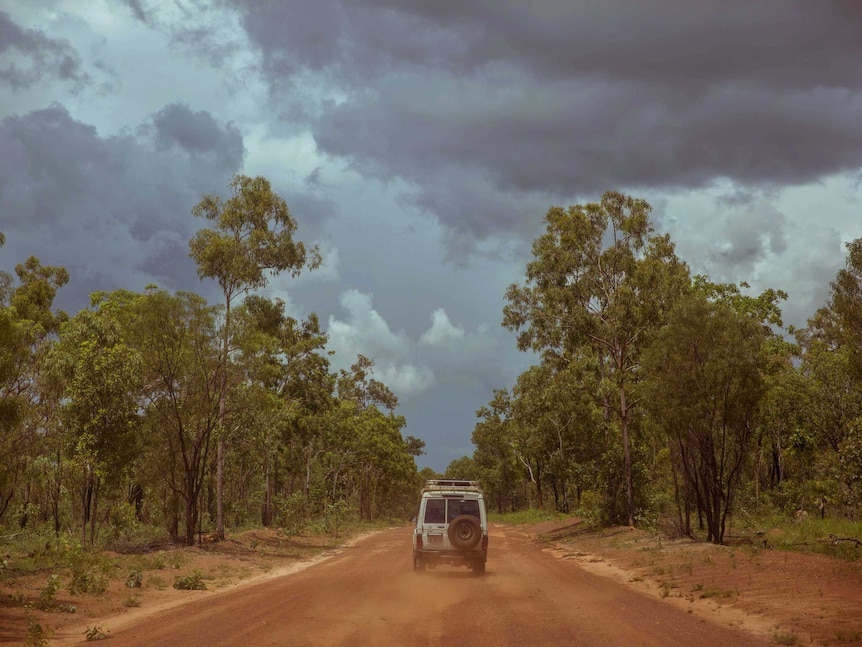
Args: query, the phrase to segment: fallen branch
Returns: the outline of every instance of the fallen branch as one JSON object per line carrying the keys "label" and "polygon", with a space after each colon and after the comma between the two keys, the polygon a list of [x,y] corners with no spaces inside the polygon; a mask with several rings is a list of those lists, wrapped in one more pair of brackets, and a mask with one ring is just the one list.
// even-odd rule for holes
{"label": "fallen branch", "polygon": [[847,542],[854,543],[858,546],[862,546],[862,540],[850,537],[839,537],[832,533],[830,533],[826,539],[819,541],[828,543],[832,545],[835,545],[841,542]]}

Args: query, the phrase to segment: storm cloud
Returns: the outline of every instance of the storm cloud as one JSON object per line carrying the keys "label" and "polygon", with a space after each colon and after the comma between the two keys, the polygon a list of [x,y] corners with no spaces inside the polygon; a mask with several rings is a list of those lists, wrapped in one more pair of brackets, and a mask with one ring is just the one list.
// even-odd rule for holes
{"label": "storm cloud", "polygon": [[[27,249],[16,257],[18,263],[32,253],[46,264],[66,266],[72,278],[59,297],[70,303],[81,303],[91,291],[121,288],[140,289],[151,282],[174,290],[193,285],[194,266],[188,255],[188,241],[198,226],[190,211],[203,194],[221,191],[241,165],[242,143],[234,128],[218,125],[208,113],[192,113],[182,106],[170,106],[138,129],[138,135],[100,136],[94,127],[74,120],[59,103],[42,110],[1,120],[0,130],[0,212],[9,252]],[[206,132],[207,146],[196,145],[200,132]]]}
{"label": "storm cloud", "polygon": [[[682,189],[707,187],[720,178],[751,186],[799,184],[858,168],[862,159],[862,38],[862,7],[852,2],[783,2],[734,3],[731,11],[725,2],[568,2],[547,0],[529,4],[488,0],[467,3],[373,2],[316,2],[243,6],[247,33],[262,51],[268,76],[276,82],[309,73],[342,88],[344,100],[321,102],[313,133],[321,151],[349,160],[362,173],[382,177],[400,176],[416,187],[415,203],[427,208],[452,230],[482,239],[505,228],[517,234],[519,214],[470,205],[467,198],[454,207],[438,196],[450,189],[453,175],[496,191],[566,201],[620,187]],[[470,198],[464,186],[455,186],[452,192]],[[486,225],[492,211],[495,227]]]}
{"label": "storm cloud", "polygon": [[75,49],[68,41],[49,38],[41,30],[24,29],[12,21],[8,13],[0,10],[0,81],[9,84],[13,89],[26,88],[48,77],[52,77],[58,80],[71,82],[76,85],[86,82],[88,77],[82,70],[80,57]]}
{"label": "storm cloud", "polygon": [[419,461],[439,469],[469,451],[475,412],[498,389],[510,386],[532,358],[517,352],[514,337],[500,325],[506,287],[522,278],[547,208],[597,200],[609,188],[648,199],[657,231],[669,233],[682,260],[711,279],[787,291],[784,322],[800,327],[828,297],[829,284],[844,261],[845,243],[861,235],[862,119],[862,5],[856,0],[615,1],[571,0],[435,2],[412,0],[298,0],[262,3],[251,0],[91,0],[34,0],[8,4],[0,14],[0,228],[8,242],[0,251],[0,269],[8,271],[31,255],[69,270],[72,282],[58,293],[58,306],[73,312],[86,306],[90,291],[158,286],[193,291],[219,302],[216,285],[198,280],[187,243],[200,226],[190,210],[206,194],[224,194],[234,173],[267,176],[298,222],[298,239],[324,250],[324,266],[314,272],[272,278],[264,293],[283,300],[291,317],[316,313],[329,335],[334,368],[347,368],[360,353],[375,360],[375,374],[398,394],[410,434],[426,440],[429,454]]}

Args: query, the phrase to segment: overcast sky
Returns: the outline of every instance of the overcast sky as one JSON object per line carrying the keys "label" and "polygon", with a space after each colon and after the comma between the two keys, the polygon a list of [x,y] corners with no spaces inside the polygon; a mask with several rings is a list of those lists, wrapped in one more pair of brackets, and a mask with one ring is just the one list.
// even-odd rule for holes
{"label": "overcast sky", "polygon": [[280,276],[265,292],[285,300],[293,317],[317,312],[329,335],[336,369],[349,366],[360,352],[376,360],[375,376],[396,391],[411,434],[428,443],[419,465],[441,470],[454,458],[471,454],[475,411],[530,364],[501,325],[504,288],[520,280],[547,208],[597,200],[609,188],[649,199],[657,231],[670,233],[683,260],[715,281],[749,282],[756,293],[770,287],[786,290],[785,323],[801,326],[828,297],[828,285],[845,261],[844,243],[862,236],[862,3],[857,0],[469,0],[26,0],[0,0],[0,229],[6,236],[0,268],[10,272],[30,255],[67,268],[71,276],[56,305],[77,313],[94,290],[142,289],[149,283],[219,299],[216,285],[199,281],[187,252],[190,237],[203,225],[190,212],[203,194],[223,194],[233,174],[265,175],[288,203],[304,243],[321,245],[324,267],[295,279]]}

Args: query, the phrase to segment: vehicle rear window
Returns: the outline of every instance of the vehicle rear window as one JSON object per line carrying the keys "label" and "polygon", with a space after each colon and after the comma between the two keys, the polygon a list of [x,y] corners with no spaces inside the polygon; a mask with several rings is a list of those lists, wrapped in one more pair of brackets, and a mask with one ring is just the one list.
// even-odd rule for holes
{"label": "vehicle rear window", "polygon": [[449,499],[448,503],[447,522],[451,522],[455,518],[462,515],[468,515],[480,519],[479,505],[478,500],[473,499],[463,500],[453,500]]}
{"label": "vehicle rear window", "polygon": [[445,523],[445,507],[446,501],[442,499],[428,499],[426,503],[424,523]]}

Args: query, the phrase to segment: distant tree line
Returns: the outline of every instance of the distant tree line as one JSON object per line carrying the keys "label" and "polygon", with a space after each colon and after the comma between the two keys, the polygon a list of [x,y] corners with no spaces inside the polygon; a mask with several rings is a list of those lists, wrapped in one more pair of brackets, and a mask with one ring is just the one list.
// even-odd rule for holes
{"label": "distant tree line", "polygon": [[197,294],[150,287],[140,294],[126,290],[92,293],[90,307],[72,316],[53,307],[56,292],[70,280],[66,269],[44,265],[33,256],[15,268],[16,277],[0,272],[0,526],[9,529],[48,526],[56,533],[75,529],[82,541],[119,540],[149,527],[191,545],[197,533],[261,524],[297,528],[310,518],[336,514],[371,520],[383,515],[410,515],[418,482],[415,457],[423,453],[423,441],[401,435],[406,421],[394,412],[399,402],[390,389],[373,377],[373,360],[360,356],[349,370],[332,371],[326,338],[314,313],[301,322],[286,315],[283,302],[255,295],[273,273],[314,269],[321,261],[316,249],[308,250],[294,238],[296,224],[285,205],[264,178],[235,177],[228,200],[206,196],[193,211],[210,223],[189,244],[201,278],[216,279],[225,299],[215,306]]}
{"label": "distant tree line", "polygon": [[539,361],[477,412],[473,455],[451,463],[446,473],[483,480],[493,506],[500,511],[533,507],[579,513],[597,522],[633,525],[669,517],[682,535],[702,532],[709,541],[722,543],[731,515],[773,511],[835,514],[857,519],[862,499],[862,238],[849,243],[846,265],[831,284],[831,297],[802,330],[784,329],[779,306],[786,293],[771,289],[752,297],[745,285],[714,284],[703,276],[692,276],[668,236],[654,233],[648,202],[610,191],[597,203],[550,209],[545,218],[546,232],[535,240],[524,282],[507,289],[502,325],[517,333],[518,348],[535,353]]}

